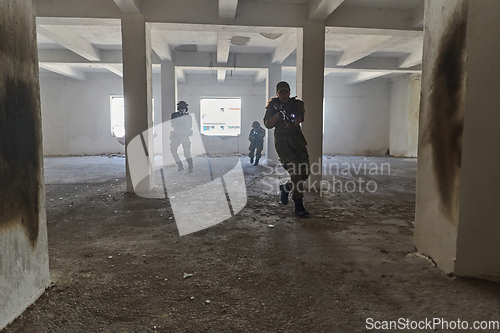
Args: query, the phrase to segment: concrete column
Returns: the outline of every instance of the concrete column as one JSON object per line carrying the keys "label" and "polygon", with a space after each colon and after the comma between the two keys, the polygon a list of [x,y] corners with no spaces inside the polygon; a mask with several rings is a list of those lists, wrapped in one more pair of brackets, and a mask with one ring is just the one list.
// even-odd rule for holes
{"label": "concrete column", "polygon": [[497,60],[500,55],[500,39],[496,20],[500,14],[500,3],[495,0],[472,1],[466,0],[425,0],[425,24],[421,111],[420,122],[415,233],[415,243],[419,251],[432,257],[439,267],[448,273],[498,280],[500,276],[500,264],[498,257],[500,246],[498,241],[500,210],[498,199],[500,195],[500,178],[498,172],[500,157],[493,148],[500,144],[498,101],[500,66]]}
{"label": "concrete column", "polygon": [[419,119],[419,115],[421,95],[421,74],[412,74],[409,78],[409,97],[408,118],[407,122],[408,126],[407,137],[407,148],[406,157],[417,157],[418,149],[418,139]]}
{"label": "concrete column", "polygon": [[[162,122],[170,121],[171,113],[176,111],[176,97],[175,95],[176,87],[175,66],[173,61],[162,61],[161,66],[161,88],[162,110]],[[171,155],[169,145],[170,140],[168,136],[164,135],[162,139],[162,153],[164,157],[163,162],[168,160],[166,157]],[[163,131],[163,133],[167,133],[167,131]]]}
{"label": "concrete column", "polygon": [[42,130],[35,15],[35,8],[32,0],[1,0],[0,6],[0,158],[0,330],[18,316],[44,292],[50,281],[45,203],[45,193],[43,169]]}
{"label": "concrete column", "polygon": [[500,144],[500,113],[498,107],[498,100],[500,69],[500,38],[498,20],[500,16],[500,2],[496,0],[486,0],[478,1],[470,0],[467,27],[467,61],[466,65],[467,75],[461,172],[457,250],[455,273],[461,275],[495,279],[500,280],[500,243],[497,238],[500,233],[500,206],[498,202],[500,195],[500,177],[498,169],[500,162],[500,155],[497,148]]}
{"label": "concrete column", "polygon": [[[135,137],[152,127],[152,85],[151,62],[151,38],[150,29],[147,27],[143,16],[139,14],[122,14],[122,45],[123,67],[123,87],[125,103],[125,129],[126,149],[128,149],[129,142]],[[141,174],[149,174],[149,167],[153,165],[154,152],[153,147],[153,137],[145,135],[144,140],[148,163],[140,163],[144,168],[148,168],[148,170],[142,170]],[[153,187],[153,178],[151,174],[146,179],[139,184],[137,191],[147,191]],[[127,151],[127,192],[133,192],[134,190],[130,175],[129,164],[129,155]]]}
{"label": "concrete column", "polygon": [[[267,83],[267,100],[276,97],[276,84],[282,80],[282,68],[281,64],[271,64],[269,67]],[[266,143],[267,165],[272,166],[276,166],[279,162],[279,158],[274,145],[274,129],[268,129],[266,137]]]}
{"label": "concrete column", "polygon": [[311,175],[309,179],[309,187],[313,190],[315,185],[318,190],[322,179],[322,153],[323,133],[322,134],[323,123],[324,71],[325,39],[325,26],[324,22],[318,22],[306,21],[303,28],[298,34],[297,59],[297,80],[296,84],[297,96],[304,101],[306,110],[305,119],[302,128],[308,144],[308,150],[310,158],[311,168]]}
{"label": "concrete column", "polygon": [[418,144],[418,124],[420,104],[421,82],[421,75],[417,74],[412,74],[399,79],[391,83],[390,104],[390,137],[389,148],[391,156],[402,157],[416,157]]}

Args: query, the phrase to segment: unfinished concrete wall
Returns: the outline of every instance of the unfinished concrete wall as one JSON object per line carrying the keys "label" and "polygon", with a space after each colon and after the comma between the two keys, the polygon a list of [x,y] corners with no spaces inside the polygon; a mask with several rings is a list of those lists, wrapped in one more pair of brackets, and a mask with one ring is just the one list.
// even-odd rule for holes
{"label": "unfinished concrete wall", "polygon": [[38,60],[36,40],[36,31],[33,2],[29,0],[1,0],[0,5],[0,185],[0,252],[0,329],[9,323],[41,295],[49,283],[48,251],[46,226],[44,184],[42,166],[42,131],[40,109],[40,96],[38,76]]}
{"label": "unfinished concrete wall", "polygon": [[425,0],[425,22],[421,109],[420,111],[416,211],[415,233],[414,240],[419,251],[432,257],[437,264],[446,272],[453,272],[456,255],[456,249],[459,205],[459,186],[462,157],[462,146],[464,119],[466,73],[465,69],[467,20],[469,0]]}
{"label": "unfinished concrete wall", "polygon": [[114,74],[104,74],[87,74],[87,80],[80,81],[54,74],[41,75],[40,79],[44,141],[44,155],[48,156],[55,155],[95,155],[99,154],[125,152],[124,148],[111,133],[110,100],[110,95],[123,95],[123,89],[122,78]]}
{"label": "unfinished concrete wall", "polygon": [[390,106],[389,89],[386,84],[386,80],[376,80],[346,86],[344,78],[330,78],[326,76],[325,81],[325,99],[324,122],[323,154],[342,155],[378,156],[385,155],[389,147],[389,128]]}
{"label": "unfinished concrete wall", "polygon": [[408,107],[409,94],[408,83],[408,76],[403,76],[392,81],[390,85],[390,145],[389,147],[391,156],[405,156],[407,152],[407,139]]}
{"label": "unfinished concrete wall", "polygon": [[465,66],[467,77],[461,172],[457,250],[455,274],[500,280],[500,243],[497,238],[500,233],[500,206],[498,202],[500,195],[500,175],[498,169],[500,162],[500,155],[495,148],[500,146],[500,133],[499,129],[500,119],[498,96],[500,89],[500,27],[497,20],[500,15],[500,2],[496,0],[484,0],[480,1],[469,1],[469,7],[467,27],[467,61]]}
{"label": "unfinished concrete wall", "polygon": [[421,75],[406,75],[391,81],[390,87],[390,155],[398,157],[416,157],[418,144],[418,124],[420,103],[421,83]]}
{"label": "unfinished concrete wall", "polygon": [[231,137],[203,136],[203,140],[206,150],[211,153],[235,153],[248,154],[248,148],[250,143],[248,137],[253,121],[258,121],[264,128],[262,120],[264,116],[266,103],[266,84],[254,85],[254,76],[249,76],[248,78],[227,76],[224,83],[217,83],[216,73],[213,77],[188,75],[186,83],[178,83],[178,100],[185,100],[189,105],[188,107],[191,114],[195,115],[198,126],[200,123],[200,101],[202,97],[241,97],[241,123],[242,127],[240,136]]}
{"label": "unfinished concrete wall", "polygon": [[[42,75],[40,80],[41,90],[44,139],[44,155],[94,155],[120,152],[124,153],[124,148],[111,133],[110,106],[110,95],[123,95],[123,88],[122,79],[114,74],[87,74],[87,80],[80,81],[49,73]],[[254,85],[253,78],[227,77],[225,83],[217,83],[216,77],[196,76],[189,76],[189,80],[185,83],[179,83],[178,94],[178,100],[186,100],[189,105],[189,112],[195,115],[199,124],[200,97],[242,97],[242,137],[205,137],[207,146],[213,153],[248,153],[248,135],[252,122],[256,120],[262,123],[265,105],[265,84]],[[154,123],[159,125],[163,120],[161,114],[161,77],[153,74]],[[159,150],[155,146],[155,152],[159,154]],[[176,111],[172,109],[167,114]]]}

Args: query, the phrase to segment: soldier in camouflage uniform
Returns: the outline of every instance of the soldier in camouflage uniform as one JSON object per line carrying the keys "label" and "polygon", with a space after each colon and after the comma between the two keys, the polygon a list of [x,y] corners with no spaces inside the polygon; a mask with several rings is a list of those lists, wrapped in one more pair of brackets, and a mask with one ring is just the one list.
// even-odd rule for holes
{"label": "soldier in camouflage uniform", "polygon": [[191,116],[188,112],[188,104],[184,101],[180,101],[177,105],[177,111],[171,114],[171,124],[174,130],[170,132],[170,147],[171,153],[178,167],[178,171],[185,170],[177,152],[179,146],[182,144],[184,155],[188,164],[188,172],[193,173],[193,160],[190,152],[191,144],[189,137],[193,135],[192,126],[192,120]]}
{"label": "soldier in camouflage uniform", "polygon": [[[295,213],[301,217],[307,217],[309,214],[304,207],[303,202],[303,186],[309,175],[309,157],[306,145],[307,143],[299,125],[304,119],[305,110],[303,102],[295,97],[290,98],[290,85],[286,82],[282,81],[277,84],[277,97],[270,100],[266,107],[266,112],[264,118],[264,123],[267,129],[275,128],[274,133],[275,147],[281,163],[290,176],[290,180],[285,184],[280,186],[281,198],[282,203],[286,205],[289,200],[289,194],[292,190],[292,198],[295,203]],[[281,112],[279,111],[280,107],[284,109],[291,116],[294,121],[285,121]]]}
{"label": "soldier in camouflage uniform", "polygon": [[[263,140],[265,136],[265,130],[261,127],[259,122],[255,121],[252,124],[252,128],[249,135],[249,139],[250,143],[249,150],[250,163],[257,166],[261,157],[261,153],[263,149]],[[254,161],[254,155],[255,157],[255,164]]]}

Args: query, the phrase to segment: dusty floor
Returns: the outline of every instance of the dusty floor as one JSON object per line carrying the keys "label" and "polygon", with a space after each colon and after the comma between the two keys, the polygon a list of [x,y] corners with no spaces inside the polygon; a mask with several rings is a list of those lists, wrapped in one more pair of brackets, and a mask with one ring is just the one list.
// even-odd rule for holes
{"label": "dusty floor", "polygon": [[[452,321],[500,320],[500,285],[492,282],[447,276],[427,260],[416,255],[412,240],[415,197],[416,160],[412,159],[344,157],[325,157],[326,179],[332,184],[332,175],[336,177],[336,192],[306,195],[306,205],[312,216],[307,219],[294,218],[292,205],[283,206],[275,193],[266,193],[264,184],[277,183],[276,175],[270,175],[267,168],[250,166],[247,158],[242,158],[248,197],[247,206],[227,221],[210,228],[180,238],[170,204],[164,199],[147,199],[124,193],[124,159],[102,157],[46,158],[47,206],[51,278],[53,283],[43,296],[20,317],[1,332],[298,332],[365,332],[368,318],[380,321],[407,319],[414,321],[436,318]],[[371,181],[369,189],[375,193],[359,191],[359,177],[365,182]],[[357,185],[355,192],[338,192],[338,187],[347,185],[350,191]],[[390,174],[380,169],[383,163],[390,163]],[[431,333],[434,329],[408,330]],[[347,165],[343,163],[354,164],[347,176]]]}

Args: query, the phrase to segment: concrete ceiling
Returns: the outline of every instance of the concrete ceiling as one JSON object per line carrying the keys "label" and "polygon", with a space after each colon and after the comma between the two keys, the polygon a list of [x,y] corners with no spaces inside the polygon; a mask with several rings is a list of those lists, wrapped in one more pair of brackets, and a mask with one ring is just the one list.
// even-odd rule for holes
{"label": "concrete ceiling", "polygon": [[[155,52],[153,59],[153,73],[159,73],[161,60],[173,60],[179,67],[178,71],[184,79],[190,75],[213,75],[214,70],[236,65],[230,61],[240,54],[262,61],[264,55],[271,63],[281,63],[285,66],[284,75],[293,74],[297,32],[309,12],[310,20],[325,20],[326,27],[325,46],[325,75],[340,76],[353,76],[378,70],[387,77],[420,71],[423,37],[423,0],[212,0],[189,0],[192,2],[200,1],[200,13],[183,14],[184,7],[178,7],[181,0],[156,0],[155,5],[163,1],[171,16],[156,18],[157,9],[150,5],[148,0],[142,0],[142,7],[151,8],[151,12],[143,13],[152,31],[152,47]],[[100,72],[111,72],[121,76],[121,46],[122,42],[120,18],[122,11],[139,11],[141,0],[97,0],[109,7],[105,13],[81,8],[92,4],[70,3],[77,0],[36,0],[37,10],[37,31],[41,73],[45,70],[81,80],[85,80],[85,73]],[[231,75],[255,76],[255,84],[266,80],[262,70],[266,65],[247,68],[242,62],[242,69],[231,68]],[[281,10],[281,16],[290,16],[290,21],[275,19],[277,9]],[[205,64],[200,57],[210,57],[217,61]],[[203,6],[208,6],[203,14]],[[191,63],[185,62],[191,57]]]}
{"label": "concrete ceiling", "polygon": [[417,8],[423,4],[423,2],[419,0],[346,0],[343,5],[345,6],[358,7],[386,9],[411,10]]}

